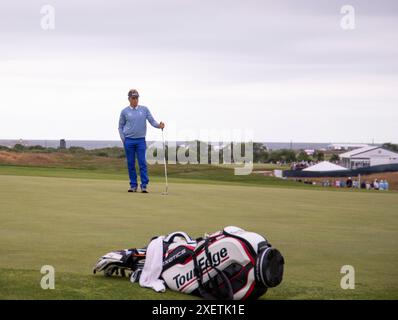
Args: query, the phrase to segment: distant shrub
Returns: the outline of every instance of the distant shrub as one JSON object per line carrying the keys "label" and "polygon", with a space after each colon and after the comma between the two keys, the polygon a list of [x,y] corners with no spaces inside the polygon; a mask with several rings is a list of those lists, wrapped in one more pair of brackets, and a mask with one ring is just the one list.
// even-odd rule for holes
{"label": "distant shrub", "polygon": [[86,151],[85,148],[82,147],[72,146],[68,149],[70,151],[68,152],[75,153],[84,153]]}
{"label": "distant shrub", "polygon": [[385,143],[381,146],[386,149],[394,152],[398,152],[398,146],[397,144],[389,143]]}
{"label": "distant shrub", "polygon": [[297,158],[297,161],[310,161],[311,159],[311,157],[303,150],[299,152],[296,158]]}
{"label": "distant shrub", "polygon": [[96,152],[95,155],[102,157],[108,157],[108,153],[103,151],[99,151],[101,152]]}
{"label": "distant shrub", "polygon": [[18,152],[26,150],[26,147],[24,145],[20,144],[15,144],[13,148],[11,149]]}
{"label": "distant shrub", "polygon": [[11,149],[6,146],[0,145],[0,150],[4,150],[8,151]]}
{"label": "distant shrub", "polygon": [[123,154],[124,156],[124,149],[122,148],[117,147],[113,147],[111,148],[104,148],[91,150],[87,151],[89,153],[87,154],[93,155],[107,157],[116,158],[120,158]]}
{"label": "distant shrub", "polygon": [[316,151],[313,156],[313,158],[317,160],[318,161],[324,161],[325,157],[325,156],[324,152],[320,151]]}
{"label": "distant shrub", "polygon": [[29,150],[46,150],[46,148],[40,145],[33,145],[35,146],[30,146],[26,148]]}
{"label": "distant shrub", "polygon": [[296,155],[294,151],[289,149],[279,149],[281,150],[276,150],[272,151],[269,153],[267,161],[270,162],[275,163],[279,161],[288,162],[292,162],[296,160]]}

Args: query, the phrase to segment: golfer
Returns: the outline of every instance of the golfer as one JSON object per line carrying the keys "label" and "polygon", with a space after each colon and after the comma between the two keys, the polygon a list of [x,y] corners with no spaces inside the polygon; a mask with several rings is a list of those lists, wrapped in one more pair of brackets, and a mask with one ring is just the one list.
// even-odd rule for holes
{"label": "golfer", "polygon": [[128,93],[128,99],[131,104],[121,111],[118,130],[123,143],[127,160],[128,170],[130,182],[130,188],[127,192],[137,192],[137,178],[135,162],[135,159],[137,155],[139,165],[141,185],[140,184],[141,192],[147,193],[147,186],[149,182],[146,160],[146,142],[145,138],[146,134],[146,121],[148,120],[153,127],[163,129],[165,126],[163,122],[157,123],[147,107],[138,104],[139,96],[138,91],[132,88]]}

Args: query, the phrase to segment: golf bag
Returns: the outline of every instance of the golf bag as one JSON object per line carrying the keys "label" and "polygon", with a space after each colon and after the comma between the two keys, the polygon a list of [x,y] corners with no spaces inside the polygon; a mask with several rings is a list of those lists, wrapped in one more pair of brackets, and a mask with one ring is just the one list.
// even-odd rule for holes
{"label": "golf bag", "polygon": [[[197,295],[206,299],[237,300],[256,299],[266,293],[267,289],[279,285],[282,281],[284,265],[284,259],[279,251],[271,246],[269,242],[259,234],[246,231],[236,227],[228,227],[220,231],[194,240],[183,232],[174,232],[163,238],[163,264],[160,278],[165,282],[166,286],[172,290],[184,293]],[[111,252],[101,258],[94,268],[94,272],[103,271],[108,276],[115,274],[126,275],[130,277],[133,282],[138,281],[145,263],[146,248],[141,249],[128,249]]]}

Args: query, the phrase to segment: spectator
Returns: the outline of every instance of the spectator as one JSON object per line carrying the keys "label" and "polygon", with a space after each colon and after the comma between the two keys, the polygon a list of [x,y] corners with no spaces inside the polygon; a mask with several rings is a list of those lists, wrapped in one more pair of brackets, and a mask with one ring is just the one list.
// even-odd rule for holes
{"label": "spectator", "polygon": [[373,183],[373,187],[375,190],[379,190],[379,184],[378,179],[375,179]]}
{"label": "spectator", "polygon": [[367,189],[367,185],[364,181],[362,182],[360,187],[362,188],[360,189]]}
{"label": "spectator", "polygon": [[326,180],[324,186],[326,187],[330,187],[330,181],[328,180]]}
{"label": "spectator", "polygon": [[387,180],[386,179],[384,183],[385,185],[385,190],[389,190],[389,184]]}
{"label": "spectator", "polygon": [[351,177],[350,177],[346,180],[346,184],[347,188],[351,188],[353,186],[353,182]]}
{"label": "spectator", "polygon": [[359,182],[357,180],[353,180],[352,183],[352,187],[358,189],[359,187]]}
{"label": "spectator", "polygon": [[346,187],[346,183],[343,179],[340,183],[340,185],[343,189],[344,188]]}

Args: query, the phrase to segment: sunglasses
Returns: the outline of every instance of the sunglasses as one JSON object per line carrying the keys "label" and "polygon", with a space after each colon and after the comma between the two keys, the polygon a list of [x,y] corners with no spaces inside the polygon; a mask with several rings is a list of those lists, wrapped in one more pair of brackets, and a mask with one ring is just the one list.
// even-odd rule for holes
{"label": "sunglasses", "polygon": [[140,97],[136,96],[130,96],[131,99],[138,99]]}

